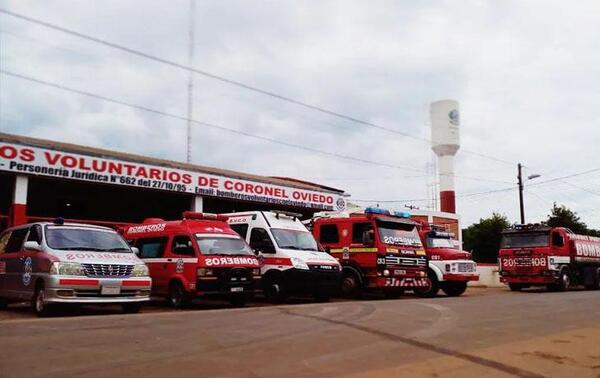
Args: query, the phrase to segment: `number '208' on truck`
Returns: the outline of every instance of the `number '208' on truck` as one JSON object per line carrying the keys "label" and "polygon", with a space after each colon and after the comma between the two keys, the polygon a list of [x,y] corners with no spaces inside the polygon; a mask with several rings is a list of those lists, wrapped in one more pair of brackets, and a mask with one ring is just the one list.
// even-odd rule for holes
{"label": "number '208' on truck", "polygon": [[501,277],[501,281],[509,286],[511,290],[516,291],[533,286],[545,286],[554,291],[564,291],[575,285],[583,285],[588,289],[600,289],[600,238],[584,235],[575,234],[567,228],[538,225],[517,225],[512,228],[503,232],[501,246],[499,253],[499,269]]}

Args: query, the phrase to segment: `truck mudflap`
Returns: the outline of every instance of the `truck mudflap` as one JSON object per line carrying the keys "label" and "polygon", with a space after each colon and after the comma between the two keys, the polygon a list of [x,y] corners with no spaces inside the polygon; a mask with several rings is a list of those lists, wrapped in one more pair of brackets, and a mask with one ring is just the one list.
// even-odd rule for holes
{"label": "truck mudflap", "polygon": [[415,278],[411,277],[397,278],[394,277],[390,278],[382,278],[375,279],[375,287],[391,287],[414,288],[421,288],[430,286],[430,282],[428,278]]}

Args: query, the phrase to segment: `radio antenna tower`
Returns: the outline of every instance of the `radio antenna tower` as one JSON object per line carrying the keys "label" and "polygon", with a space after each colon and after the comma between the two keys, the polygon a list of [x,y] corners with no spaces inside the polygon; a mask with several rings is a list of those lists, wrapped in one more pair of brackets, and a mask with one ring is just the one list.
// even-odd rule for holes
{"label": "radio antenna tower", "polygon": [[[193,93],[194,85],[193,81],[194,77],[194,73],[190,69],[189,73],[188,84],[187,113],[187,151],[186,162],[191,163],[192,135],[192,122],[191,122],[193,114]],[[189,40],[188,59],[188,65],[193,66],[194,55],[195,35],[195,0],[190,0],[189,19],[189,31],[188,36]]]}

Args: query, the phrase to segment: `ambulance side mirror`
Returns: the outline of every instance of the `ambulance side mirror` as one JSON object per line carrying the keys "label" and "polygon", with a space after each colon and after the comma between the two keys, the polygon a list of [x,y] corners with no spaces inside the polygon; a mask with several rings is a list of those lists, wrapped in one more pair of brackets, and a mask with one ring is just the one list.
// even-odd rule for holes
{"label": "ambulance side mirror", "polygon": [[23,246],[23,247],[25,250],[36,251],[41,251],[42,249],[40,244],[36,241],[26,241]]}
{"label": "ambulance side mirror", "polygon": [[132,252],[137,256],[141,255],[140,254],[140,252],[139,248],[135,247],[131,247]]}

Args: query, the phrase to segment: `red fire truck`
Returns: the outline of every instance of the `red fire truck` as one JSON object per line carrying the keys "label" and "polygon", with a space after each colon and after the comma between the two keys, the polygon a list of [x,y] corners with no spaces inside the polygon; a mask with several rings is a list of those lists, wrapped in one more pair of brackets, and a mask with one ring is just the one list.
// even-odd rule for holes
{"label": "red fire truck", "polygon": [[600,238],[575,234],[567,228],[557,227],[552,227],[536,224],[534,225],[517,225],[502,234],[501,248],[499,252],[499,266],[502,283],[508,284],[511,290],[516,291],[532,286],[545,286],[554,291],[565,291],[575,285],[583,285],[588,289],[600,289]]}
{"label": "red fire truck", "polygon": [[470,253],[461,250],[454,244],[454,234],[449,232],[444,226],[436,225],[424,221],[420,221],[419,233],[429,261],[428,268],[428,277],[432,284],[426,289],[416,290],[417,294],[424,297],[435,297],[440,289],[449,296],[458,296],[464,293],[467,287],[468,281],[477,281],[479,277],[476,272],[477,265],[472,259]]}
{"label": "red fire truck", "polygon": [[344,296],[358,296],[364,290],[381,290],[388,297],[397,297],[406,289],[426,289],[430,284],[427,274],[427,258],[417,231],[417,223],[409,219],[410,214],[390,211],[378,208],[367,208],[364,212],[344,215],[332,214],[314,220],[312,230],[315,237],[327,251],[341,262],[343,278],[341,291]]}
{"label": "red fire truck", "polygon": [[166,297],[171,307],[181,307],[195,297],[217,296],[226,297],[235,305],[243,305],[257,287],[260,279],[260,265],[251,248],[226,222],[228,217],[223,215],[189,212],[183,212],[183,220],[171,221],[153,218],[145,220],[142,224],[126,227],[123,231],[125,238],[139,250],[139,256],[148,266],[152,280],[152,295]]}

